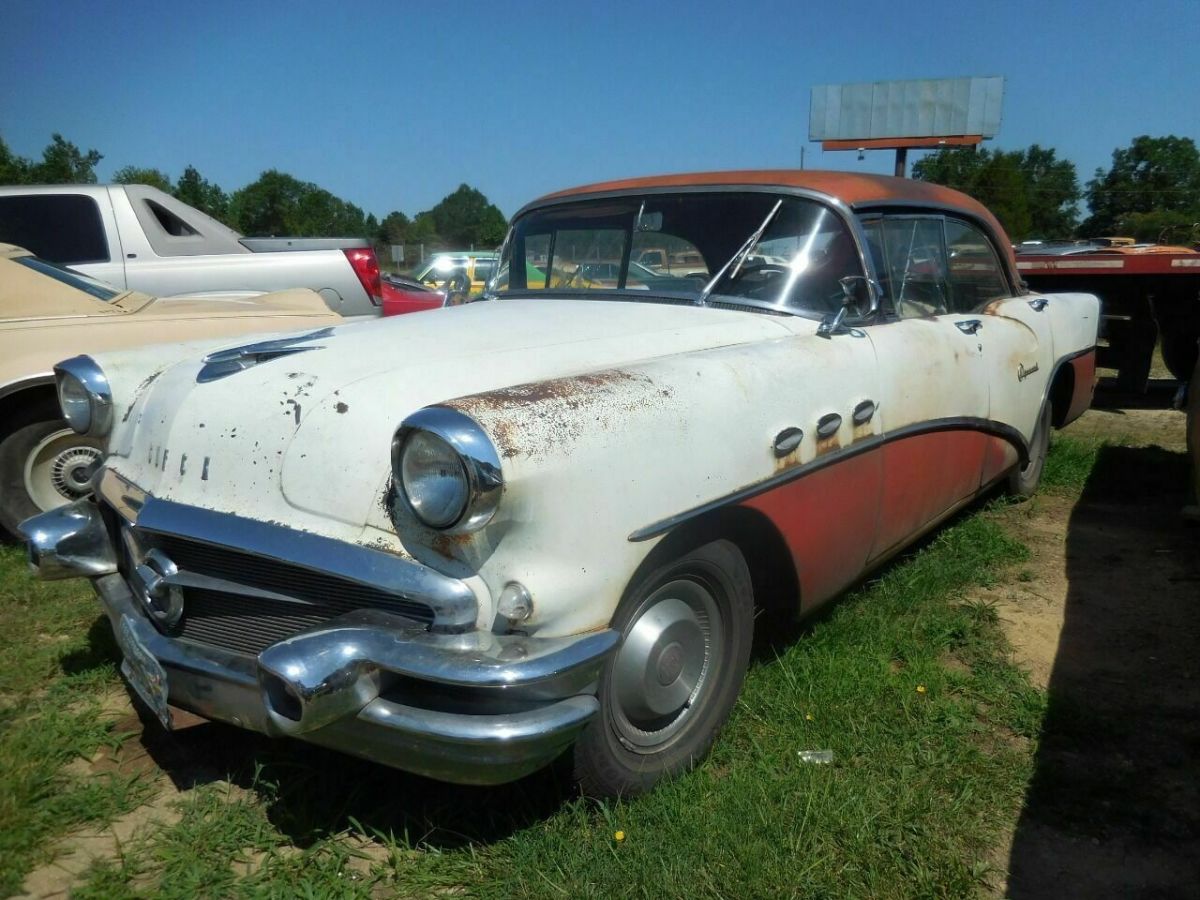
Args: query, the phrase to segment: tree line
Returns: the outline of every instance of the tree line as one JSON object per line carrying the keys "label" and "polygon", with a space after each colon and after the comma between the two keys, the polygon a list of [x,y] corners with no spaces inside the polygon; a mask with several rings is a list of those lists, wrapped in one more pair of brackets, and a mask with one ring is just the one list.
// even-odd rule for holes
{"label": "tree line", "polygon": [[[1127,147],[1114,149],[1110,168],[1099,168],[1082,188],[1073,162],[1058,158],[1055,150],[1035,144],[1025,149],[948,148],[922,158],[913,165],[913,178],[953,187],[974,196],[992,210],[1013,240],[1126,235],[1147,241],[1190,243],[1200,240],[1200,152],[1191,137],[1141,135]],[[157,168],[126,166],[114,173],[114,182],[154,185],[243,233],[260,236],[343,236],[368,238],[380,246],[396,244],[487,248],[499,244],[507,227],[503,214],[479,191],[464,183],[433,207],[410,218],[400,210],[390,212],[381,220],[318,186],[271,168],[252,183],[228,194],[189,164],[176,180]],[[93,148],[85,152],[56,133],[38,161],[15,156],[0,137],[0,184],[47,183],[96,183],[95,167],[104,156]],[[1086,201],[1088,216],[1080,218],[1079,202]]]}
{"label": "tree line", "polygon": [[[266,170],[252,183],[230,193],[203,177],[194,166],[188,165],[175,181],[163,170],[129,165],[115,171],[112,181],[121,184],[146,184],[160,189],[242,233],[256,236],[343,237],[364,237],[383,247],[390,244],[423,244],[427,247],[490,248],[502,242],[507,224],[502,213],[484,194],[464,183],[433,207],[410,218],[401,211],[392,211],[381,220],[318,186],[274,169]],[[104,156],[94,148],[84,152],[56,132],[37,161],[15,155],[0,137],[0,184],[96,184],[95,168]]]}
{"label": "tree line", "polygon": [[[913,167],[913,177],[964,191],[979,200],[997,216],[1013,240],[1121,235],[1152,242],[1191,244],[1200,241],[1200,153],[1192,137],[1135,137],[1129,146],[1115,149],[1109,169],[1098,168],[1082,190],[1073,162],[1058,158],[1054,149],[1033,145],[1026,149],[1010,151],[967,147],[941,150],[918,161]],[[1080,219],[1079,201],[1085,200],[1090,215]]]}

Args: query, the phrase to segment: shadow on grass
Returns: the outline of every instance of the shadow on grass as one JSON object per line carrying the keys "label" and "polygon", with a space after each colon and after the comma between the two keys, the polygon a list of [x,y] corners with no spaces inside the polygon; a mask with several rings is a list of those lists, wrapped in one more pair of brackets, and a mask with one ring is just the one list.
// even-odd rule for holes
{"label": "shadow on grass", "polygon": [[86,646],[62,656],[60,666],[65,675],[76,675],[85,673],[107,665],[119,665],[121,658],[121,652],[115,640],[108,618],[99,614],[89,627]]}
{"label": "shadow on grass", "polygon": [[1193,896],[1200,873],[1200,617],[1200,529],[1183,526],[1178,514],[1188,476],[1185,455],[1154,448],[1102,447],[1069,523],[1066,546],[1068,587],[1063,628],[1049,686],[1048,708],[1031,783],[1013,844],[1007,895],[1018,899],[1069,895],[1090,897]]}

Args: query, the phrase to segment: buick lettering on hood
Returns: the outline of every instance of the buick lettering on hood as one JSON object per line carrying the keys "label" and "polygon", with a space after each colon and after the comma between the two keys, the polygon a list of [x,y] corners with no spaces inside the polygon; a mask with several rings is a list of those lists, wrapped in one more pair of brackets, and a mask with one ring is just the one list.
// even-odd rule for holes
{"label": "buick lettering on hood", "polygon": [[464,305],[213,349],[201,358],[170,347],[72,358],[56,368],[62,415],[74,430],[104,440],[105,456],[87,497],[22,524],[33,567],[45,578],[89,577],[116,632],[128,684],[168,729],[179,709],[271,735],[294,737],[439,779],[485,785],[519,778],[570,750],[582,789],[596,796],[631,795],[690,768],[708,752],[738,698],[756,627],[809,613],[993,486],[1028,496],[1040,478],[1051,429],[1077,418],[1091,401],[1099,308],[1089,294],[1030,294],[1018,278],[1008,239],[987,209],[958,192],[918,182],[841,173],[752,171],[671,176],[592,185],[541,198],[515,215],[484,297]]}

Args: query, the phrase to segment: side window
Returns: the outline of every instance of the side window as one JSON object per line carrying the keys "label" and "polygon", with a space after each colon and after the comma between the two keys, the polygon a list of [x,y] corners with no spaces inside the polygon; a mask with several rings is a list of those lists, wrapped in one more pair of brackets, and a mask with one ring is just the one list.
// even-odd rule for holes
{"label": "side window", "polygon": [[73,194],[33,194],[31,195],[0,197],[0,242],[15,244],[46,260],[65,265],[111,261],[98,204],[89,196]]}
{"label": "side window", "polygon": [[473,281],[482,282],[486,283],[493,273],[495,265],[495,260],[488,258],[476,258],[474,262]]}
{"label": "side window", "polygon": [[995,250],[984,234],[976,227],[958,220],[947,219],[945,225],[946,244],[949,252],[949,280],[953,307],[956,312],[970,312],[999,297],[1009,296],[1011,292]]}
{"label": "side window", "polygon": [[895,312],[900,318],[915,318],[944,314],[949,311],[949,296],[942,222],[941,218],[899,217],[885,217],[882,221],[883,254],[884,260],[880,269],[885,272],[885,289]]}

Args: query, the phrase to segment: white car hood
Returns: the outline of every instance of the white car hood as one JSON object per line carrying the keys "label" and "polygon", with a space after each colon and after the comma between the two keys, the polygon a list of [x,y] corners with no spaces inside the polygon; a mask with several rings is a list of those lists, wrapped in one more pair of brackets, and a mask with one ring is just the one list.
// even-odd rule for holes
{"label": "white car hood", "polygon": [[371,504],[377,503],[390,471],[390,441],[398,425],[411,412],[434,403],[507,386],[603,370],[678,353],[784,337],[792,333],[778,318],[758,313],[656,303],[585,300],[527,299],[492,301],[339,327],[322,336],[295,344],[304,349],[210,381],[196,381],[203,363],[193,359],[168,369],[136,398],[115,429],[111,450],[113,468],[157,497],[350,538],[367,522]]}

